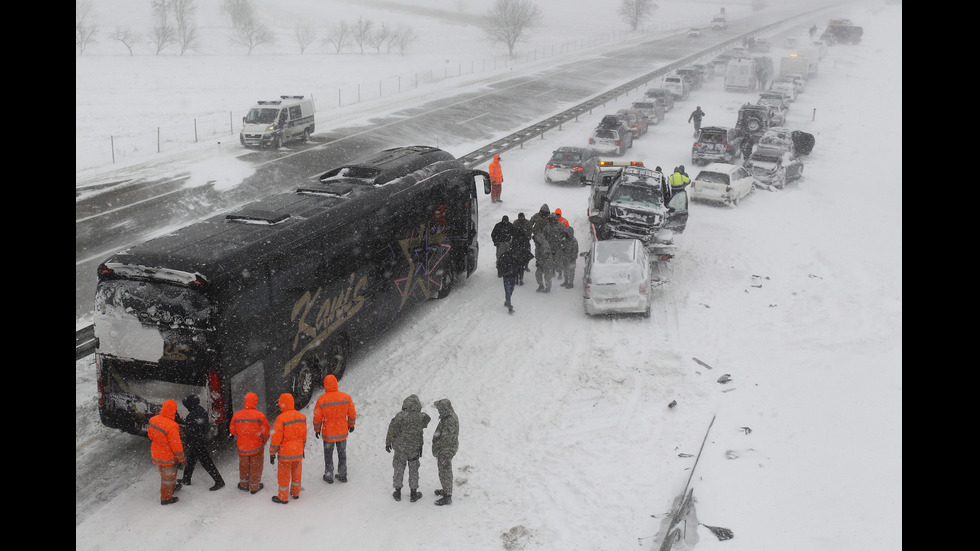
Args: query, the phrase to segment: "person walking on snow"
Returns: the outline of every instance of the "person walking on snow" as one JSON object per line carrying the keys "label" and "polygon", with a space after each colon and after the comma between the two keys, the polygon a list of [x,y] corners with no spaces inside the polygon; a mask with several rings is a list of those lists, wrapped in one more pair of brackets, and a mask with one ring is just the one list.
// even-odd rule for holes
{"label": "person walking on snow", "polygon": [[199,461],[202,466],[214,480],[214,485],[208,490],[215,491],[224,487],[225,483],[213,461],[208,450],[209,428],[208,413],[200,404],[200,398],[196,395],[189,395],[181,401],[188,411],[187,419],[182,424],[185,430],[187,446],[187,459],[182,482],[186,486],[190,486],[192,482],[192,477],[196,463]]}
{"label": "person walking on snow", "polygon": [[277,474],[278,492],[271,500],[276,503],[288,504],[290,495],[295,499],[299,498],[301,489],[302,469],[302,461],[305,456],[305,446],[307,435],[306,416],[295,409],[293,396],[289,393],[284,393],[279,396],[278,405],[281,411],[274,422],[270,448],[270,464],[275,464],[277,454],[280,461]]}
{"label": "person walking on snow", "polygon": [[179,426],[175,419],[177,411],[177,404],[175,400],[169,399],[164,401],[160,413],[150,418],[147,431],[147,435],[151,442],[151,461],[158,466],[161,479],[160,493],[162,506],[175,503],[180,499],[172,494],[183,486],[177,482],[178,465],[186,460],[180,435]]}
{"label": "person walking on snow", "polygon": [[688,122],[690,123],[693,119],[694,125],[694,138],[696,139],[699,135],[702,120],[705,115],[700,106],[697,106],[695,111],[693,111],[689,117]]}
{"label": "person walking on snow", "polygon": [[393,464],[393,484],[394,490],[392,497],[397,501],[401,501],[401,491],[404,481],[404,476],[406,465],[409,471],[408,481],[411,492],[410,497],[411,502],[419,501],[422,494],[418,491],[419,479],[419,465],[424,443],[423,438],[423,430],[427,427],[431,417],[426,413],[421,411],[421,402],[417,395],[412,394],[403,401],[402,409],[391,420],[388,427],[385,443],[385,451],[390,454],[394,448]]}
{"label": "person walking on snow", "polygon": [[498,276],[503,278],[503,282],[505,295],[505,301],[504,306],[508,308],[509,313],[513,314],[514,310],[511,300],[512,294],[518,279],[523,273],[523,265],[515,249],[511,248],[498,257],[496,267],[497,265]]}
{"label": "person walking on snow", "polygon": [[436,457],[439,477],[441,488],[435,490],[435,494],[442,497],[434,502],[436,506],[448,505],[452,504],[453,479],[452,460],[458,449],[458,441],[459,427],[458,418],[449,399],[445,398],[436,401],[434,405],[439,413],[439,422],[432,436],[432,454]]}
{"label": "person walking on snow", "polygon": [[500,163],[501,158],[499,154],[496,154],[489,166],[488,171],[491,182],[491,199],[492,203],[501,202],[501,193],[503,180],[502,169]]}
{"label": "person walking on snow", "polygon": [[348,434],[354,432],[356,417],[356,410],[351,396],[339,390],[337,378],[332,374],[328,374],[323,380],[324,394],[320,396],[315,405],[313,421],[315,436],[323,439],[324,461],[325,462],[323,480],[329,484],[334,482],[333,463],[333,449],[337,449],[338,463],[336,480],[346,484],[348,480],[346,447]]}
{"label": "person walking on snow", "polygon": [[238,489],[254,494],[261,490],[264,486],[261,481],[264,463],[264,447],[270,436],[270,425],[265,414],[257,409],[258,397],[255,393],[249,392],[244,396],[243,407],[233,415],[229,427],[230,434],[236,438],[236,445],[239,456],[239,470],[240,478]]}

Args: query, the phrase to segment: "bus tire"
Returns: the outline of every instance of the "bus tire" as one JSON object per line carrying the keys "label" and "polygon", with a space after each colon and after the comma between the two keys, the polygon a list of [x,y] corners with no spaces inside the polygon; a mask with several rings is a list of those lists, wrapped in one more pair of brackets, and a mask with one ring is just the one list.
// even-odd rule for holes
{"label": "bus tire", "polygon": [[350,355],[350,345],[346,337],[341,336],[331,341],[322,357],[323,375],[332,374],[340,381],[346,369]]}
{"label": "bus tire", "polygon": [[437,293],[437,298],[440,299],[446,298],[451,292],[454,286],[456,278],[456,271],[454,267],[450,265],[443,271],[441,278],[441,286]]}
{"label": "bus tire", "polygon": [[295,409],[299,410],[307,406],[311,400],[315,390],[320,382],[319,371],[318,365],[313,361],[304,358],[300,363],[295,370],[289,386],[295,402]]}

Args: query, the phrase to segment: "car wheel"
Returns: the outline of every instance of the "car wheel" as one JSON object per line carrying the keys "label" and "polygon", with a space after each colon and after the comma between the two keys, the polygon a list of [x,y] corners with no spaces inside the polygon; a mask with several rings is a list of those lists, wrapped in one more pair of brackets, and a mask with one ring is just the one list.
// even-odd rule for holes
{"label": "car wheel", "polygon": [[740,201],[740,197],[739,196],[736,191],[736,193],[731,202],[731,206],[738,206]]}
{"label": "car wheel", "polygon": [[312,136],[312,131],[310,128],[306,128],[304,132],[304,142],[310,143]]}
{"label": "car wheel", "polygon": [[273,149],[277,150],[281,148],[283,144],[283,139],[281,133],[274,138],[273,143]]}

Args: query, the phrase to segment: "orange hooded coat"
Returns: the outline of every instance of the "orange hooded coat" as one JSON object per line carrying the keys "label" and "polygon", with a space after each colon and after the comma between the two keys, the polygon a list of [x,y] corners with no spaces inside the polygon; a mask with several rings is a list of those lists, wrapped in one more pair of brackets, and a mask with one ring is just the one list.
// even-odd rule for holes
{"label": "orange hooded coat", "polygon": [[314,431],[321,434],[323,442],[335,442],[345,440],[349,432],[354,428],[356,419],[356,411],[351,397],[347,394],[338,390],[338,382],[335,376],[331,374],[325,377],[323,382],[324,392],[316,402],[314,410]]}
{"label": "orange hooded coat", "polygon": [[280,462],[294,462],[303,460],[307,432],[306,419],[305,415],[294,409],[294,397],[289,393],[283,393],[280,397],[278,403],[282,412],[275,420],[271,438],[270,455],[274,456],[278,454]]}
{"label": "orange hooded coat", "polygon": [[243,403],[243,408],[235,413],[232,418],[229,429],[230,434],[235,435],[238,453],[245,456],[254,455],[261,452],[265,444],[270,437],[270,425],[265,414],[257,409],[258,398],[255,393],[250,392],[245,395]]}
{"label": "orange hooded coat", "polygon": [[500,163],[500,155],[494,155],[493,161],[489,165],[488,170],[489,176],[490,174],[491,185],[497,186],[501,185],[503,181],[502,170]]}
{"label": "orange hooded coat", "polygon": [[177,404],[175,400],[169,399],[162,404],[161,412],[149,420],[147,437],[151,440],[151,459],[155,465],[172,466],[185,461],[185,457],[179,431],[179,426],[175,420],[177,409]]}

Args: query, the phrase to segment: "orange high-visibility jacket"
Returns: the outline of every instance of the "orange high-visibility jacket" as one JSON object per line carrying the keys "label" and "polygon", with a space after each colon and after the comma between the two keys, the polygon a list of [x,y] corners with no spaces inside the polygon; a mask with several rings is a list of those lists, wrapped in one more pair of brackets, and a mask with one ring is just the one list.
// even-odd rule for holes
{"label": "orange high-visibility jacket", "polygon": [[562,223],[566,228],[570,226],[570,223],[562,216],[562,212],[560,208],[556,208],[555,213],[560,223]]}
{"label": "orange high-visibility jacket", "polygon": [[257,409],[258,398],[255,393],[249,392],[245,396],[242,409],[238,411],[233,415],[229,428],[229,432],[236,437],[236,443],[239,454],[243,456],[259,454],[270,437],[270,425],[265,414]]}
{"label": "orange high-visibility jacket", "polygon": [[177,409],[177,404],[175,400],[169,399],[164,402],[160,413],[149,420],[148,431],[148,437],[151,441],[151,459],[154,464],[167,466],[175,465],[186,460],[179,432],[179,426],[175,420]]}
{"label": "orange high-visibility jacket", "polygon": [[294,397],[289,393],[282,393],[278,402],[281,413],[274,422],[270,448],[270,455],[274,456],[278,454],[279,462],[295,462],[303,459],[307,432],[306,418],[304,414],[294,409]]}
{"label": "orange high-visibility jacket", "polygon": [[488,170],[490,177],[492,185],[501,185],[503,181],[502,170],[500,163],[500,155],[494,155],[494,159],[490,164]]}
{"label": "orange high-visibility jacket", "polygon": [[317,400],[314,410],[314,431],[321,433],[322,441],[333,442],[345,440],[351,428],[355,427],[356,411],[352,400],[349,395],[338,390],[338,383],[336,377],[332,374],[325,376],[323,384],[325,393]]}

